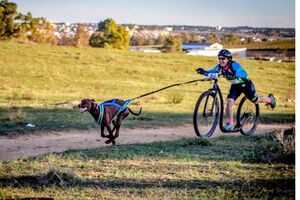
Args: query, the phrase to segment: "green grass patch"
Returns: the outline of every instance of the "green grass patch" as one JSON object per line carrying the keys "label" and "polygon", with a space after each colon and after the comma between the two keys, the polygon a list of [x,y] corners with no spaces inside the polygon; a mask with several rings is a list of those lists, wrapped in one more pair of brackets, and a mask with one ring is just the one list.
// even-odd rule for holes
{"label": "green grass patch", "polygon": [[91,150],[74,150],[61,153],[49,154],[37,157],[4,162],[0,162],[0,195],[7,198],[42,197],[51,197],[57,199],[160,199],[293,199],[295,195],[295,163],[288,163],[276,162],[269,164],[261,162],[257,163],[249,159],[257,149],[261,150],[272,144],[282,149],[278,143],[274,143],[273,139],[267,136],[262,135],[252,137],[238,136],[234,137],[226,136],[209,139],[186,139],[170,142],[158,142],[146,144],[134,144],[110,146]]}
{"label": "green grass patch", "polygon": [[[0,135],[3,135],[11,133],[29,133],[41,131],[55,131],[64,130],[81,129],[100,128],[89,113],[80,113],[78,109],[58,108],[44,108],[22,107],[16,107],[14,108],[0,108],[0,122],[1,120]],[[131,115],[123,122],[122,127],[133,128],[149,128],[169,126],[179,126],[188,124],[192,124],[192,112],[153,112],[143,111],[140,116],[135,116]],[[295,123],[295,115],[287,113],[266,113],[261,115],[260,122],[268,124],[273,123]],[[33,128],[27,127],[27,124],[33,124],[37,126]]]}

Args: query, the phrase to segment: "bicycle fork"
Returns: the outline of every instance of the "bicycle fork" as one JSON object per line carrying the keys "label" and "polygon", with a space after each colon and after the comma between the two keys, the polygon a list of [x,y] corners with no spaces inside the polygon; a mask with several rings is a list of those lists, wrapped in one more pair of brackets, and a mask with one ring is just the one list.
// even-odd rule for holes
{"label": "bicycle fork", "polygon": [[212,96],[214,97],[213,100],[211,107],[209,110],[209,113],[206,113],[207,105],[208,107],[208,102],[210,95],[207,96],[205,102],[205,103],[203,111],[203,117],[210,116],[214,115],[213,114],[214,109],[217,96],[215,91],[212,89],[210,90],[213,91],[214,95]]}

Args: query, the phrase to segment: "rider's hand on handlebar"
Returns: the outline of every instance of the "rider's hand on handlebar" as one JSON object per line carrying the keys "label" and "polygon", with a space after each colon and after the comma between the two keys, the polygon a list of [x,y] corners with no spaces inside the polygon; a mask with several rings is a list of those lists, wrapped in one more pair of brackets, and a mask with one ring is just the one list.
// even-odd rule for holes
{"label": "rider's hand on handlebar", "polygon": [[204,74],[205,70],[203,68],[199,68],[195,70],[197,71],[196,72],[200,74]]}
{"label": "rider's hand on handlebar", "polygon": [[208,76],[209,78],[214,79],[218,79],[218,75],[219,77],[218,73],[209,73]]}

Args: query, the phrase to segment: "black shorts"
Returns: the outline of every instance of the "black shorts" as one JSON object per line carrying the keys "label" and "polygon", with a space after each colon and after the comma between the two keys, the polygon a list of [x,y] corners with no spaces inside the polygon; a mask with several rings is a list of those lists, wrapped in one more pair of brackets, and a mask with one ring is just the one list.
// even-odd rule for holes
{"label": "black shorts", "polygon": [[228,95],[227,98],[231,98],[235,100],[242,94],[240,93],[244,93],[247,98],[251,101],[255,103],[257,101],[258,97],[256,93],[256,91],[254,85],[251,80],[245,79],[244,78],[244,83],[234,84],[232,84]]}

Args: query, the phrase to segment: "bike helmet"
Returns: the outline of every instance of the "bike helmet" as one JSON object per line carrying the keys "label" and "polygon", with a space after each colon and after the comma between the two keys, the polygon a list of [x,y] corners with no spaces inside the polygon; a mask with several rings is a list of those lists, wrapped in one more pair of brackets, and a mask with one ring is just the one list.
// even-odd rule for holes
{"label": "bike helmet", "polygon": [[225,57],[230,60],[232,59],[233,55],[228,49],[223,49],[219,51],[218,56],[218,57],[223,56],[221,57]]}

